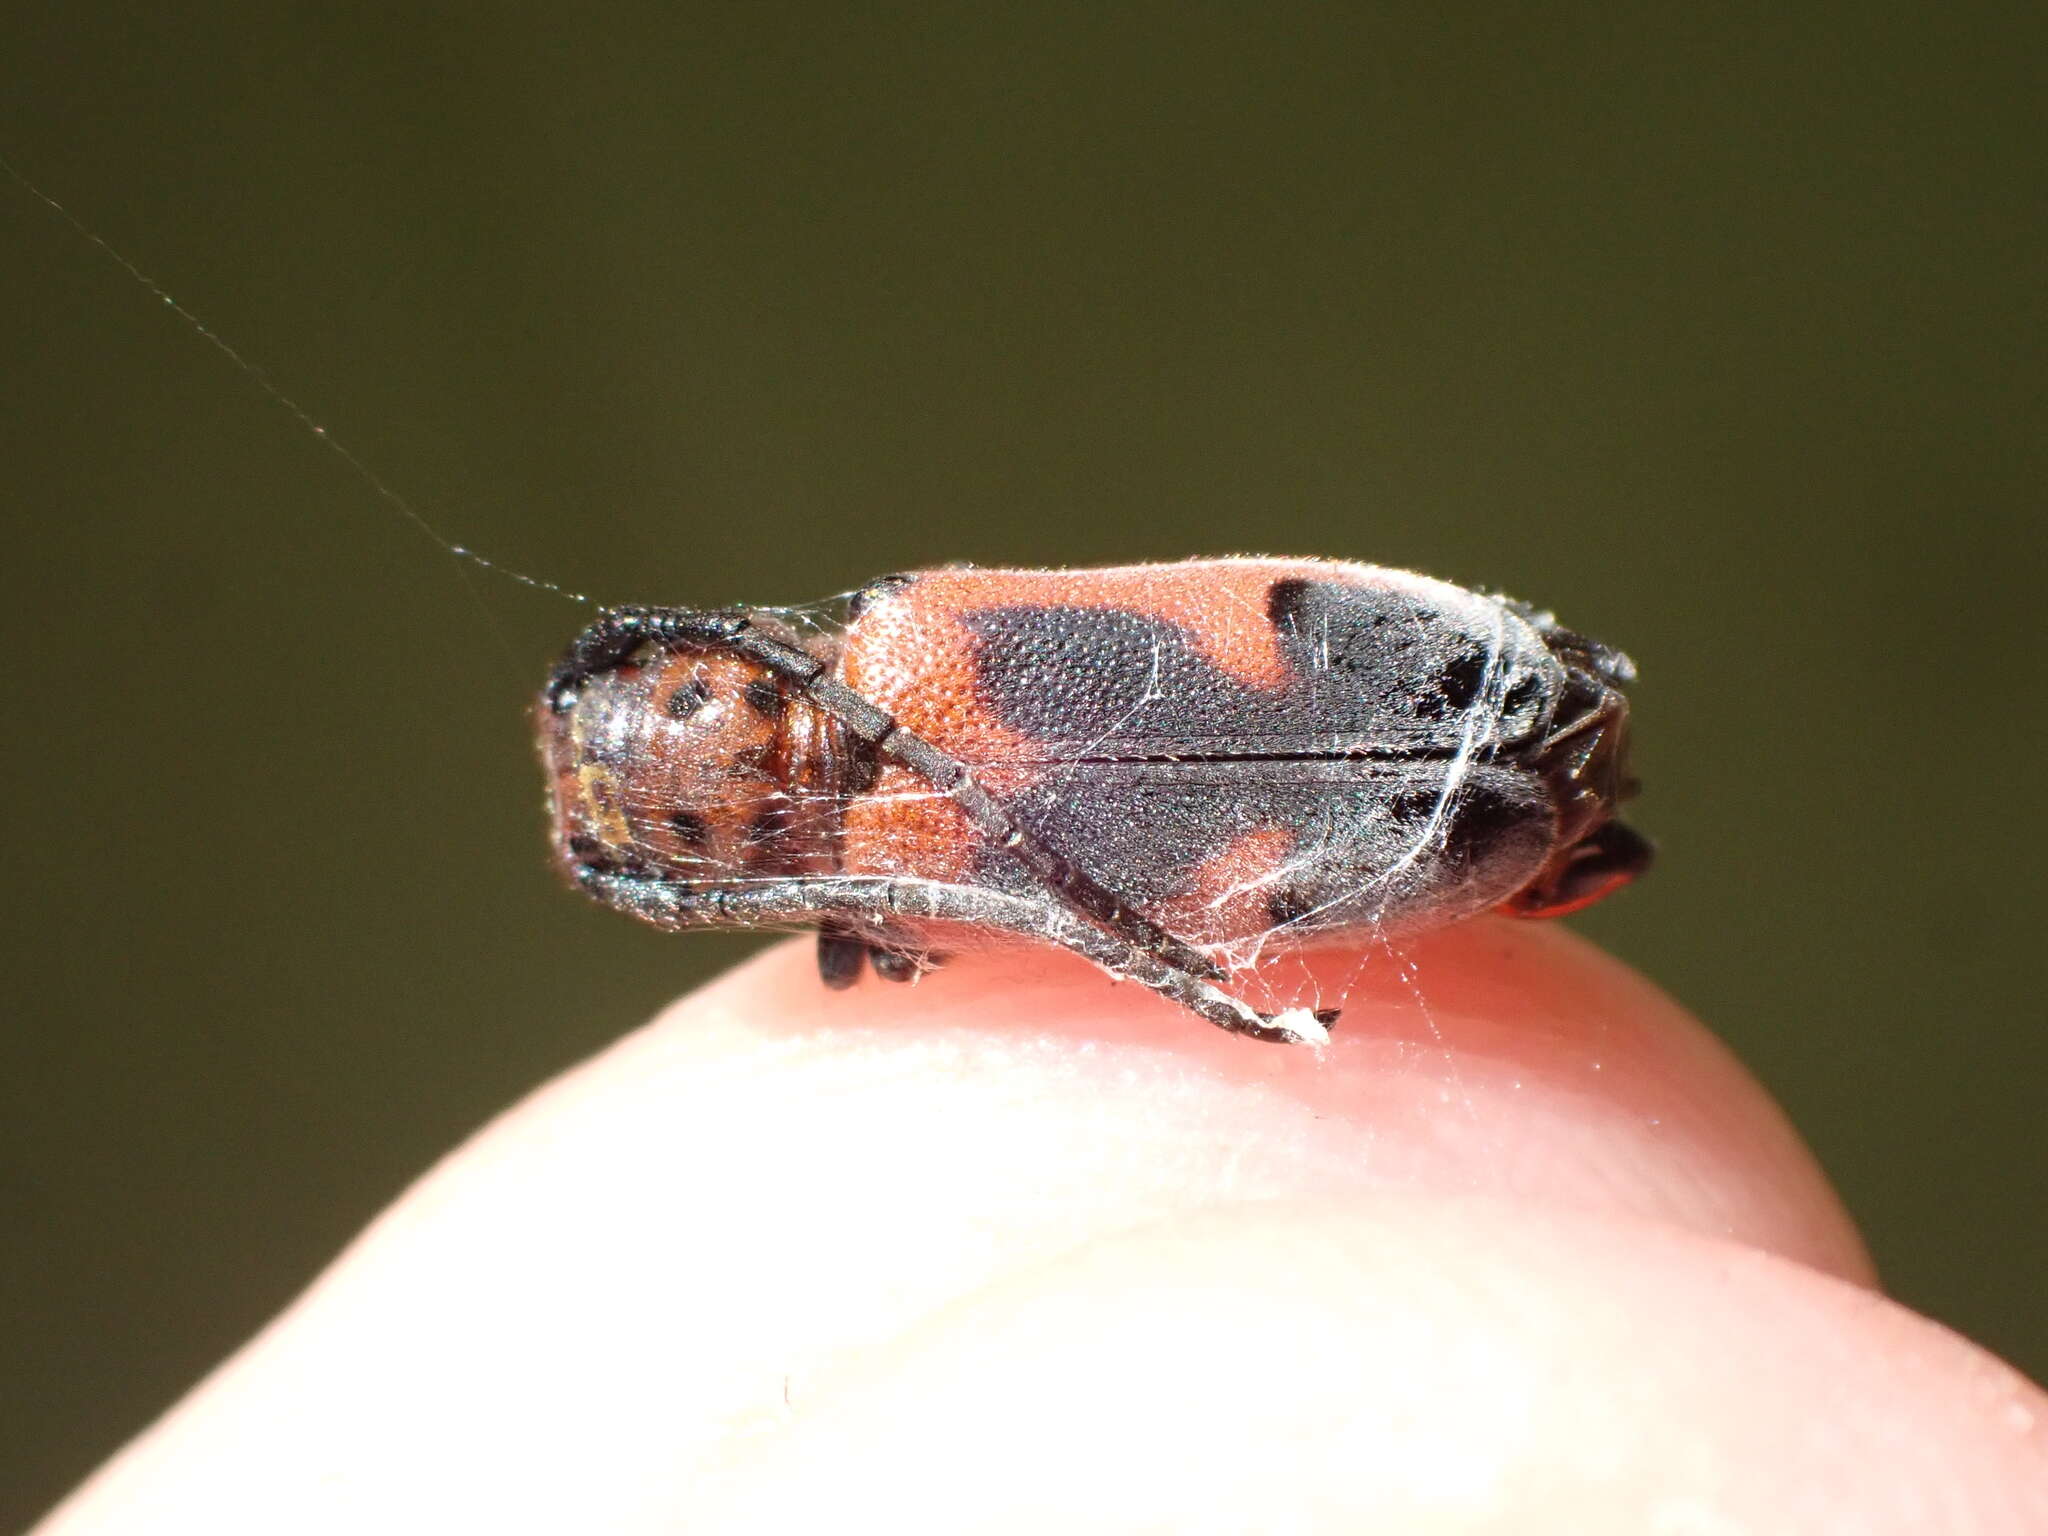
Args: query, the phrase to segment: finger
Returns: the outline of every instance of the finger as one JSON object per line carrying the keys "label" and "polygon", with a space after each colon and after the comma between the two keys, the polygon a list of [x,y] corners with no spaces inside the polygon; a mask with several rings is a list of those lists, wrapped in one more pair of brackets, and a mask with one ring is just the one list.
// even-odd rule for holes
{"label": "finger", "polygon": [[861,1378],[822,1395],[780,1435],[750,1442],[693,1505],[692,1529],[713,1533],[827,1530],[848,1510],[886,1510],[895,1530],[1005,1532],[1645,1532],[2036,1533],[2048,1529],[2048,1398],[1968,1343],[1876,1296],[1774,1257],[1661,1227],[1534,1211],[1495,1200],[1427,1200],[1386,1194],[1359,1201],[1230,1207],[1109,1237],[1020,1272],[911,1329]]}
{"label": "finger", "polygon": [[1596,1211],[1714,1233],[1856,1275],[1861,1253],[1826,1188],[1766,1099],[1699,1030],[1652,990],[1563,934],[1498,922],[1436,935],[1397,956],[1322,954],[1305,975],[1268,977],[1350,997],[1338,1042],[1325,1053],[1241,1041],[1055,955],[1019,953],[968,958],[918,986],[825,995],[798,947],[775,949],[502,1119],[388,1213],[292,1313],[132,1451],[74,1509],[78,1516],[167,1530],[188,1510],[210,1531],[303,1528],[318,1508],[396,1530],[445,1499],[508,1530],[595,1522],[621,1531],[680,1500],[703,1472],[862,1372],[928,1316],[1053,1255],[1135,1227],[1247,1202],[1318,1199],[1346,1207],[1394,1193],[1493,1198],[1531,1209]]}
{"label": "finger", "polygon": [[1334,948],[1271,961],[1260,978],[1268,1004],[1343,1004],[1330,1047],[1315,1050],[1250,1041],[1207,1027],[1138,987],[1112,985],[1090,967],[1058,952],[1002,950],[971,956],[925,978],[913,991],[873,984],[823,1003],[801,944],[774,951],[688,1002],[667,1023],[718,1055],[779,1042],[818,1057],[893,1049],[945,1067],[951,1105],[913,1093],[895,1112],[916,1126],[919,1105],[960,1120],[983,1094],[1031,1104],[1039,1119],[1004,1142],[1030,1148],[1034,1178],[1064,1160],[1086,1169],[1098,1145],[1088,1127],[1114,1124],[1118,1141],[1156,1146],[1190,1195],[1211,1193],[1277,1140],[1289,1144],[1288,1182],[1300,1194],[1369,1184],[1505,1196],[1659,1220],[1770,1249],[1845,1277],[1870,1281],[1869,1259],[1838,1199],[1775,1103],[1709,1031],[1634,972],[1558,925],[1494,919],[1440,930],[1393,947]]}

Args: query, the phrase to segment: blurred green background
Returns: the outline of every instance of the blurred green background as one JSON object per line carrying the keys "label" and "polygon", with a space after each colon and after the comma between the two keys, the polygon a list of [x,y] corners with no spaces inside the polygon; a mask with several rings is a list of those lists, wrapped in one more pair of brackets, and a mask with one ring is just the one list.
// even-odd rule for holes
{"label": "blurred green background", "polygon": [[[1656,878],[1580,921],[1713,1022],[1783,1099],[1847,1194],[1898,1294],[2040,1374],[2048,1369],[2040,970],[2042,486],[2039,25],[2017,9],[1366,6],[712,7],[645,3],[589,12],[272,7],[19,18],[0,150],[255,363],[454,539],[607,600],[797,602],[930,562],[1069,564],[1242,551],[1365,557],[1529,596],[1638,657],[1643,825],[1665,845]],[[665,939],[570,897],[547,871],[526,702],[581,611],[452,562],[138,285],[21,189],[0,184],[10,565],[12,990],[0,1075],[0,1524],[28,1519],[286,1301],[375,1210],[482,1119],[750,947],[742,938]]]}

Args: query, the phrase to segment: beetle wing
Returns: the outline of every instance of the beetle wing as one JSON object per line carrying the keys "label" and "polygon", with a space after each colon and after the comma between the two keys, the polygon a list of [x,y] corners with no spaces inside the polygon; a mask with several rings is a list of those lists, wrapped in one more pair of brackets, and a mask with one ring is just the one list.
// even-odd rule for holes
{"label": "beetle wing", "polygon": [[[1038,840],[1171,930],[1201,942],[1261,933],[1447,918],[1503,900],[1540,868],[1555,823],[1544,789],[1492,759],[1545,728],[1563,679],[1536,629],[1500,602],[1401,572],[1314,562],[1229,561],[1080,573],[935,571],[894,586],[860,613],[844,653],[847,682],[918,735],[965,764]],[[1035,877],[1001,849],[983,847],[956,807],[892,767],[869,802],[848,808],[849,848],[896,873],[976,880],[1021,892]]]}
{"label": "beetle wing", "polygon": [[[1337,761],[1093,762],[1046,768],[992,768],[984,776],[1025,827],[1163,925],[1197,943],[1223,943],[1277,932],[1286,938],[1365,927],[1396,931],[1485,910],[1507,899],[1542,869],[1555,831],[1555,812],[1540,782],[1517,770],[1487,763]],[[974,878],[1009,890],[1029,880],[996,849],[983,848]]]}
{"label": "beetle wing", "polygon": [[1154,568],[1121,585],[1068,583],[1052,601],[1036,596],[1036,578],[1009,573],[937,573],[898,589],[860,621],[848,653],[848,681],[917,732],[968,764],[1233,756],[1406,755],[1485,751],[1541,731],[1563,674],[1534,628],[1497,601],[1396,572],[1276,561]]}

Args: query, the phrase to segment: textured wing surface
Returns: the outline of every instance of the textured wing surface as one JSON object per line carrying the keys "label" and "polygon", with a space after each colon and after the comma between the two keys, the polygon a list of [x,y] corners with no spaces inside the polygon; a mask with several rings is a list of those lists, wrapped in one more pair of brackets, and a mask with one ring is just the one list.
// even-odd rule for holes
{"label": "textured wing surface", "polygon": [[[1299,936],[1335,928],[1374,926],[1393,930],[1448,920],[1497,905],[1534,876],[1549,851],[1554,816],[1542,786],[1521,772],[1483,764],[1399,763],[1351,760],[1210,763],[1086,763],[1050,770],[992,769],[991,783],[1030,831],[1073,858],[1102,883],[1197,942],[1223,942],[1280,930]],[[1028,878],[997,851],[984,849],[977,879],[1003,888],[1028,889]]]}
{"label": "textured wing surface", "polygon": [[1048,577],[1045,573],[939,572],[918,579],[859,625],[858,674],[848,680],[909,725],[970,763],[1059,762],[1082,758],[1159,760],[1214,755],[1448,754],[1489,750],[1539,731],[1561,672],[1538,635],[1500,604],[1440,583],[1368,567],[1285,562],[1214,562]]}
{"label": "textured wing surface", "polygon": [[[1501,603],[1405,573],[1313,562],[1231,561],[1078,573],[951,571],[919,575],[860,616],[847,645],[847,683],[974,770],[1039,839],[1178,931],[1199,939],[1246,937],[1281,923],[1295,931],[1453,916],[1501,901],[1540,867],[1555,819],[1541,786],[1490,759],[1545,727],[1561,672],[1539,636]],[[899,868],[938,870],[971,835],[943,797],[924,796],[895,768],[884,775],[885,802],[850,813]],[[1025,891],[1032,878],[999,849],[975,848],[973,879]]]}

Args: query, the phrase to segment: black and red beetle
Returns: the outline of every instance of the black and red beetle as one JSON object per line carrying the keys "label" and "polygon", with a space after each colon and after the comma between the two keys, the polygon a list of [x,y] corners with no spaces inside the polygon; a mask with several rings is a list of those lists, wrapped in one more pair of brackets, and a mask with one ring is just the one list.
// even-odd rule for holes
{"label": "black and red beetle", "polygon": [[1651,846],[1614,816],[1636,786],[1626,770],[1629,660],[1527,606],[1400,571],[1343,562],[1245,558],[1079,571],[944,569],[886,577],[852,596],[836,628],[799,630],[781,610],[612,608],[575,640],[551,676],[539,711],[558,855],[574,882],[600,900],[663,927],[816,925],[825,982],[912,977],[964,930],[1056,943],[1163,994],[1226,1029],[1269,1039],[1323,1041],[1332,1013],[1299,1007],[1261,1014],[1228,985],[1266,949],[1352,931],[1394,935],[1492,909],[1539,917],[1584,907],[1646,868]]}

